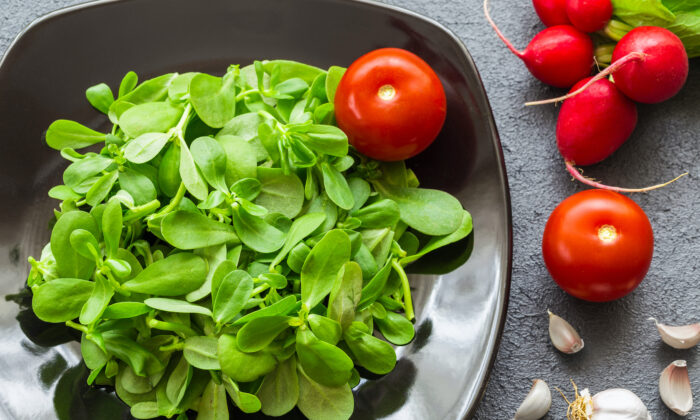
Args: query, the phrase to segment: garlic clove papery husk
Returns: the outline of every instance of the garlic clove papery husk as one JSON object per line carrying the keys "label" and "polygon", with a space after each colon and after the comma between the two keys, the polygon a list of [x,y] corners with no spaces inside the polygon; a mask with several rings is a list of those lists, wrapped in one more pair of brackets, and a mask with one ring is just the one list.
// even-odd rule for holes
{"label": "garlic clove papery husk", "polygon": [[630,390],[619,388],[613,388],[595,394],[592,398],[592,414],[588,420],[652,420],[651,416],[647,408],[640,398]]}
{"label": "garlic clove papery husk", "polygon": [[687,367],[686,360],[677,360],[673,362],[662,371],[659,382],[659,390],[661,398],[668,408],[674,412],[682,416],[686,415],[691,411],[693,404],[693,399]]}
{"label": "garlic clove papery husk", "polygon": [[571,402],[567,399],[568,406],[566,419],[571,420],[651,420],[651,416],[643,402],[632,392],[626,389],[616,388],[603,391],[591,397],[588,389],[585,389],[579,394],[576,384],[572,382],[575,392],[575,399]]}
{"label": "garlic clove papery husk", "polygon": [[700,323],[691,324],[682,326],[671,326],[659,323],[656,319],[652,318],[648,318],[654,321],[663,341],[670,346],[676,349],[688,349],[693,347],[700,342]]}
{"label": "garlic clove papery husk", "polygon": [[540,379],[536,379],[527,395],[516,412],[513,420],[537,420],[545,416],[551,408],[552,401],[551,392],[546,382]]}
{"label": "garlic clove papery husk", "polygon": [[567,354],[573,354],[583,349],[584,343],[577,331],[565,320],[549,311],[547,311],[549,316],[549,333],[552,344],[560,351]]}

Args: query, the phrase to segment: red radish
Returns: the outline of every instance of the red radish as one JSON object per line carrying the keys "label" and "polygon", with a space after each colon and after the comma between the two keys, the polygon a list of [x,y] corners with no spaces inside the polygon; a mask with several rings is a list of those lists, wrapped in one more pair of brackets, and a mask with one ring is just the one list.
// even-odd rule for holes
{"label": "red radish", "polygon": [[547,26],[566,25],[570,25],[570,22],[566,12],[566,0],[533,0],[533,5],[537,14],[542,22]]}
{"label": "red radish", "polygon": [[588,33],[597,31],[603,29],[612,17],[613,11],[613,7],[610,0],[566,0],[566,11],[568,18],[573,26],[579,30]]}
{"label": "red radish", "polygon": [[626,95],[637,102],[646,103],[656,103],[664,101],[676,95],[684,85],[688,76],[689,66],[687,53],[681,41],[675,34],[664,28],[649,26],[634,28],[619,41],[613,53],[612,63],[620,62],[635,52],[641,52],[647,55],[619,68],[614,75],[616,85]]}
{"label": "red radish", "polygon": [[594,77],[589,77],[576,84],[571,91],[575,91],[588,83],[590,87],[578,95],[564,101],[559,114],[556,131],[557,143],[560,153],[565,159],[567,169],[574,178],[590,186],[620,192],[644,192],[665,186],[679,178],[666,183],[645,188],[636,189],[622,188],[604,185],[584,177],[574,165],[590,165],[602,161],[614,152],[630,137],[637,123],[637,111],[635,103],[622,94],[614,84],[605,78],[591,82]]}
{"label": "red radish", "polygon": [[[623,144],[633,132],[637,122],[637,111],[635,103],[623,95],[614,84],[606,79],[600,79],[592,84],[586,91],[564,102],[559,113],[556,131],[557,144],[560,152],[566,161],[574,162],[578,165],[590,165],[601,161],[609,156]],[[571,90],[576,90],[593,78],[589,77],[580,81]]]}
{"label": "red radish", "polygon": [[559,25],[548,28],[538,33],[532,40],[524,51],[517,50],[498,28],[488,13],[488,0],[484,0],[484,11],[487,19],[499,37],[514,54],[522,60],[535,77],[545,83],[556,87],[567,88],[590,74],[594,61],[594,55],[593,42],[589,36],[568,25]]}
{"label": "red radish", "polygon": [[609,67],[599,73],[578,89],[562,97],[546,100],[526,103],[526,105],[536,105],[559,102],[577,95],[584,91],[596,81],[613,74],[615,83],[619,90],[632,100],[643,103],[658,103],[673,97],[684,85],[688,75],[689,66],[687,53],[681,41],[676,35],[664,28],[649,26],[643,26],[634,29],[627,33],[618,43],[613,52],[612,63]]}

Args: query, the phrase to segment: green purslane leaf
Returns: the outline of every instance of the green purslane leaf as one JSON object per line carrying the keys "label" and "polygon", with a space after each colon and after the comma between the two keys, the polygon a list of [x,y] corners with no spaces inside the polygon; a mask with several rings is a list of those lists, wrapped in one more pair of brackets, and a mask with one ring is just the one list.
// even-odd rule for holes
{"label": "green purslane leaf", "polygon": [[235,244],[240,242],[232,226],[214,221],[201,214],[181,210],[169,214],[161,221],[161,231],[166,241],[175,247],[181,249],[195,249],[228,243]]}
{"label": "green purslane leaf", "polygon": [[140,302],[119,302],[108,305],[102,315],[103,319],[119,319],[134,318],[147,313],[152,310],[148,306]]}
{"label": "green purslane leaf", "polygon": [[345,420],[349,419],[352,414],[354,407],[353,395],[349,385],[345,383],[338,386],[325,386],[312,379],[305,371],[305,369],[299,369],[299,396],[297,404],[302,413],[310,420],[321,420],[330,419]]}
{"label": "green purslane leaf", "polygon": [[89,231],[82,229],[76,229],[71,232],[69,239],[72,248],[83,257],[87,259],[91,259],[95,260],[100,258],[100,248],[96,238]]}
{"label": "green purslane leaf", "polygon": [[167,380],[165,392],[168,399],[174,406],[177,406],[183,399],[188,386],[193,376],[193,369],[191,365],[190,366],[185,357],[181,357],[175,368],[171,373]]}
{"label": "green purslane leaf", "polygon": [[64,172],[63,177],[64,184],[74,188],[89,178],[99,174],[113,164],[113,160],[104,156],[92,154],[71,164]]}
{"label": "green purslane leaf", "polygon": [[114,294],[114,290],[105,278],[101,276],[96,276],[95,286],[90,296],[83,307],[80,314],[79,320],[81,324],[88,325],[96,322],[105,310]]}
{"label": "green purslane leaf", "polygon": [[174,143],[169,143],[171,144],[165,147],[165,151],[158,167],[158,184],[161,191],[168,197],[174,197],[179,189],[182,182],[180,174],[180,147]]}
{"label": "green purslane leaf", "polygon": [[59,150],[66,148],[78,149],[90,146],[105,141],[107,135],[91,129],[71,120],[57,120],[50,125],[46,133],[46,141],[49,146],[54,149]]}
{"label": "green purslane leaf", "polygon": [[215,140],[211,137],[199,137],[193,141],[190,147],[191,154],[196,164],[206,181],[213,187],[219,191],[227,193],[228,189],[225,178],[227,165],[226,157],[226,153],[222,146]]}
{"label": "green purslane leaf", "polygon": [[216,77],[201,73],[192,77],[189,87],[190,100],[195,110],[204,123],[211,127],[218,128],[222,127],[235,116],[236,108],[235,73],[228,73],[222,78]]}
{"label": "green purslane leaf", "polygon": [[179,101],[184,99],[189,92],[189,86],[192,79],[200,73],[194,72],[189,72],[187,73],[179,74],[174,78],[168,87],[168,98],[173,101]]}
{"label": "green purslane leaf", "polygon": [[232,215],[233,225],[238,236],[243,244],[258,252],[265,253],[269,253],[274,252],[283,246],[286,234],[264,221],[261,217],[251,214],[239,204],[232,207]]}
{"label": "green purslane leaf", "polygon": [[133,71],[128,71],[125,75],[120,83],[118,93],[118,97],[121,98],[132,91],[138,83],[138,78],[137,74]]}
{"label": "green purslane leaf", "polygon": [[227,323],[233,319],[244,307],[246,303],[250,298],[253,290],[253,279],[248,273],[242,270],[235,270],[225,276],[217,286],[216,289],[212,288],[213,304],[213,320],[219,324]]}
{"label": "green purslane leaf", "polygon": [[120,202],[115,199],[111,199],[106,206],[101,221],[103,237],[105,245],[105,251],[108,257],[111,258],[116,257],[119,249],[123,220],[122,210]]}
{"label": "green purslane leaf", "polygon": [[218,384],[213,380],[211,380],[205,389],[199,403],[197,420],[229,420],[229,415],[225,386],[222,384]]}
{"label": "green purslane leaf", "polygon": [[240,390],[236,384],[230,378],[224,377],[224,385],[228,394],[236,406],[244,413],[252,413],[260,411],[261,407],[261,404],[257,396]]}
{"label": "green purslane leaf", "polygon": [[367,327],[364,323],[357,322],[353,322],[343,335],[346,343],[355,357],[359,364],[371,372],[377,374],[385,374],[393,370],[396,363],[396,354],[390,344],[375,337],[369,334]]}
{"label": "green purslane leaf", "polygon": [[337,169],[325,162],[321,164],[321,168],[323,176],[323,184],[330,199],[339,207],[345,210],[349,210],[353,208],[354,204],[354,198],[345,178]]}
{"label": "green purslane leaf", "polygon": [[193,336],[186,339],[184,344],[183,355],[190,365],[198,369],[211,370],[220,370],[221,368],[217,355],[217,351],[218,341],[216,337],[204,336]]}
{"label": "green purslane leaf", "polygon": [[313,308],[325,298],[331,291],[341,269],[350,258],[351,248],[350,240],[347,234],[340,230],[332,230],[326,234],[312,250],[306,259],[301,271],[301,295],[302,301],[309,309]]}
{"label": "green purslane leaf", "polygon": [[311,330],[317,338],[332,345],[336,345],[341,339],[343,330],[339,322],[321,315],[315,314],[310,314],[307,320]]}
{"label": "green purslane leaf", "polygon": [[85,280],[73,278],[60,278],[55,279],[33,289],[32,309],[38,318],[46,322],[63,322],[71,320],[79,316],[82,308],[91,295],[96,283]]}
{"label": "green purslane leaf", "polygon": [[248,353],[262,350],[268,346],[278,335],[289,328],[289,320],[292,318],[285,316],[273,316],[269,317],[260,317],[246,323],[239,331],[237,337],[237,343],[239,348],[243,351]]}
{"label": "green purslane leaf", "polygon": [[396,345],[406,345],[415,337],[415,330],[413,325],[405,316],[389,311],[384,319],[374,319],[382,335],[390,342]]}
{"label": "green purslane leaf", "polygon": [[306,128],[303,136],[304,142],[312,149],[318,152],[333,156],[345,156],[348,152],[348,139],[346,134],[337,127],[329,125],[312,125]]}
{"label": "green purslane leaf", "polygon": [[458,229],[448,235],[432,237],[427,244],[415,254],[402,258],[400,261],[402,265],[406,265],[417,260],[426,254],[444,246],[458,241],[469,235],[472,231],[473,226],[471,214],[464,210],[462,212],[462,219]]}
{"label": "green purslane leaf", "polygon": [[328,308],[328,317],[338,322],[343,330],[347,329],[355,318],[356,309],[360,302],[362,295],[362,271],[360,266],[354,261],[350,261],[345,264],[341,275],[337,279],[330,293]]}
{"label": "green purslane leaf", "polygon": [[147,163],[158,155],[171,137],[169,133],[144,133],[127,143],[124,152],[124,157],[128,160],[134,163]]}
{"label": "green purslane leaf", "polygon": [[232,325],[242,325],[255,319],[263,317],[271,317],[281,315],[286,315],[296,308],[297,301],[294,295],[290,295],[267,307],[248,314],[234,321]]}
{"label": "green purslane leaf", "polygon": [[277,366],[277,361],[273,355],[263,351],[251,353],[244,353],[238,347],[235,336],[227,334],[224,334],[219,337],[218,342],[217,352],[222,372],[236,381],[243,382],[251,382],[272,371]]}
{"label": "green purslane leaf", "polygon": [[172,104],[168,102],[148,102],[131,107],[122,113],[119,119],[119,126],[129,137],[136,138],[147,133],[164,133],[172,127],[176,125],[183,113],[183,108]]}
{"label": "green purslane leaf", "polygon": [[264,207],[270,211],[280,213],[290,218],[296,217],[301,210],[304,203],[304,189],[300,179],[294,174],[284,174],[282,170],[277,168],[271,168],[259,167],[257,171],[257,176],[261,184],[261,193],[255,198],[255,203]]}
{"label": "green purslane leaf", "polygon": [[92,276],[95,266],[94,258],[85,258],[75,251],[71,245],[70,238],[71,233],[77,229],[82,229],[87,231],[94,236],[98,236],[98,230],[94,218],[88,213],[78,210],[65,213],[58,220],[53,228],[50,241],[52,254],[56,262],[58,276],[70,278],[88,279]]}
{"label": "green purslane leaf", "polygon": [[270,264],[270,267],[273,268],[280,263],[297,244],[316,230],[325,219],[325,214],[321,213],[308,213],[294,220],[286,236],[284,245],[275,258]]}
{"label": "green purslane leaf", "polygon": [[92,86],[86,90],[86,97],[92,106],[101,112],[107,114],[111,105],[114,101],[114,97],[112,92],[108,85],[101,83],[96,85]]}
{"label": "green purslane leaf", "polygon": [[257,167],[256,150],[250,143],[240,137],[229,135],[220,135],[215,138],[223,148],[226,155],[226,172],[225,177],[226,185],[230,185],[239,180],[247,178],[254,179],[257,177]]}
{"label": "green purslane leaf", "polygon": [[200,200],[205,200],[208,195],[208,187],[194,161],[192,154],[184,141],[180,141],[180,154],[179,173],[183,183],[189,192],[196,198]]}
{"label": "green purslane leaf", "polygon": [[121,286],[126,290],[133,292],[165,296],[175,296],[184,295],[198,288],[205,281],[207,270],[206,263],[202,258],[190,253],[178,253],[155,262],[147,267],[132,279],[126,282]]}
{"label": "green purslane leaf", "polygon": [[353,367],[353,361],[348,357],[344,351],[333,345],[319,339],[308,329],[301,328],[297,330],[296,341],[296,351],[301,365],[310,378],[315,381],[327,386],[340,386],[347,383],[350,376],[350,372]]}
{"label": "green purslane leaf", "polygon": [[180,313],[194,313],[208,316],[212,316],[212,312],[208,308],[190,303],[189,302],[177,299],[161,298],[150,298],[144,300],[144,304],[154,309],[162,311]]}
{"label": "green purslane leaf", "polygon": [[401,220],[417,231],[433,236],[446,235],[453,232],[459,228],[462,218],[463,207],[454,196],[439,190],[407,187],[403,188],[390,186],[381,182],[375,182],[376,187],[382,195],[396,202],[399,208]]}
{"label": "green purslane leaf", "polygon": [[262,412],[266,415],[275,417],[284,415],[293,409],[299,398],[299,380],[297,375],[296,358],[291,357],[277,365],[276,369],[266,375],[257,394],[260,400],[262,407]]}
{"label": "green purslane leaf", "polygon": [[102,203],[109,194],[116,182],[119,174],[118,170],[113,170],[104,174],[91,186],[86,195],[86,200],[87,204],[94,207]]}
{"label": "green purslane leaf", "polygon": [[113,106],[120,102],[127,102],[133,104],[139,104],[160,101],[167,96],[168,88],[172,81],[177,77],[177,73],[170,73],[159,76],[144,82],[134,88],[128,89],[128,87],[136,85],[137,77],[135,73],[129,72],[125,77],[120,87],[119,100],[114,102]]}

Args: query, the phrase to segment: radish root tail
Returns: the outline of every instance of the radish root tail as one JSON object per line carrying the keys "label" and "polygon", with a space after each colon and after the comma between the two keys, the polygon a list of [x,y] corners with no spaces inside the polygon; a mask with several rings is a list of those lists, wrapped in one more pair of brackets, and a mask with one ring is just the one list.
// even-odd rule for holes
{"label": "radish root tail", "polygon": [[488,10],[488,0],[484,0],[483,7],[485,16],[487,20],[498,36],[504,43],[509,49],[515,55],[522,59],[523,53],[515,48],[509,40],[504,36],[491,17]]}
{"label": "radish root tail", "polygon": [[572,175],[574,179],[592,187],[623,193],[635,193],[646,192],[667,186],[685,176],[688,175],[688,171],[667,182],[643,188],[623,188],[605,185],[594,180],[583,176],[579,169],[575,167],[575,163],[570,161],[566,161],[566,167],[568,172]]}
{"label": "radish root tail", "polygon": [[599,73],[578,89],[563,96],[555,98],[537,101],[526,102],[524,106],[531,106],[548,104],[561,102],[577,95],[586,90],[591,85],[599,80],[604,78],[613,73],[628,63],[634,61],[643,60],[646,54],[639,52],[633,52],[616,61]]}

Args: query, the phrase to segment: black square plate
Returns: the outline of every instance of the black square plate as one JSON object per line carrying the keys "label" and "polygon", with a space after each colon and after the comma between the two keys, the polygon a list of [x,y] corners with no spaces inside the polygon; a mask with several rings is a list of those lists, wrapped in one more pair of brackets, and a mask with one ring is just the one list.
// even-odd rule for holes
{"label": "black square plate", "polygon": [[[65,9],[40,19],[19,36],[0,63],[0,265],[0,294],[14,294],[22,289],[28,271],[27,256],[38,254],[50,235],[46,225],[57,202],[47,197],[48,188],[58,183],[66,162],[43,142],[43,132],[55,118],[75,119],[95,128],[107,127],[107,119],[92,109],[82,94],[87,87],[103,81],[115,87],[124,73],[134,69],[142,78],[172,71],[204,71],[221,74],[232,63],[247,64],[256,59],[292,59],[325,68],[331,65],[346,66],[368,50],[389,46],[405,48],[424,58],[440,76],[448,97],[448,115],[442,134],[429,149],[408,163],[425,186],[443,189],[457,196],[474,217],[473,252],[466,263],[453,268],[445,255],[430,261],[447,274],[439,275],[414,274],[411,278],[417,315],[417,339],[397,351],[400,359],[395,370],[384,377],[363,381],[355,390],[356,403],[354,419],[456,419],[471,415],[482,392],[495,356],[505,316],[510,278],[512,238],[509,196],[501,148],[487,98],[476,69],[464,45],[441,25],[415,14],[381,4],[346,0],[126,0],[97,2]],[[87,389],[78,345],[60,329],[48,328],[11,300],[0,300],[0,417],[14,419],[122,419],[128,417],[126,407],[105,390]]]}

